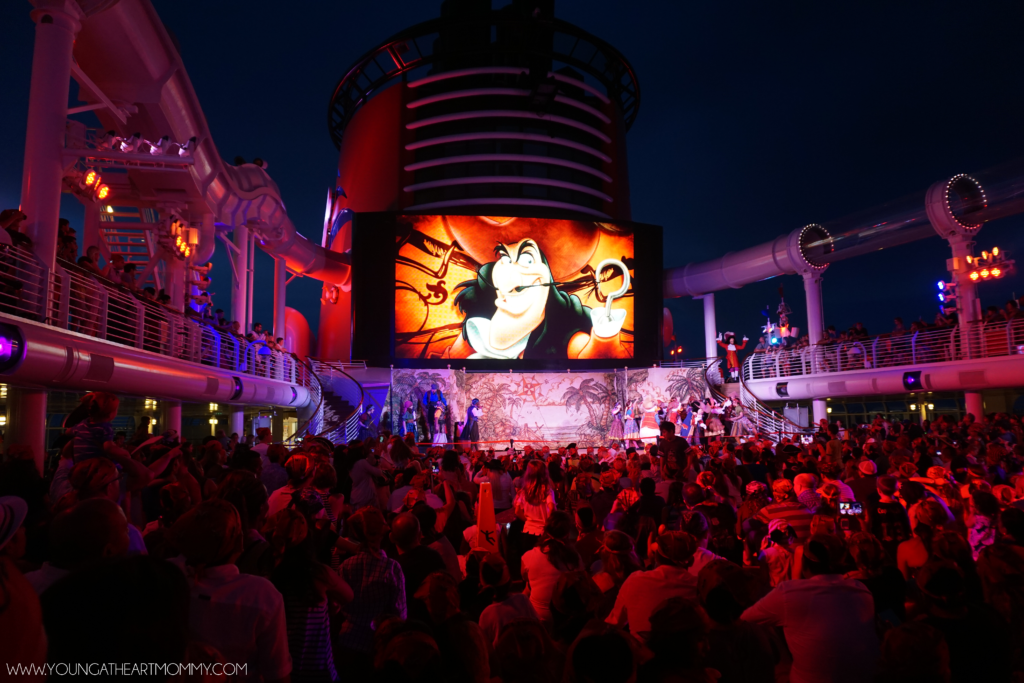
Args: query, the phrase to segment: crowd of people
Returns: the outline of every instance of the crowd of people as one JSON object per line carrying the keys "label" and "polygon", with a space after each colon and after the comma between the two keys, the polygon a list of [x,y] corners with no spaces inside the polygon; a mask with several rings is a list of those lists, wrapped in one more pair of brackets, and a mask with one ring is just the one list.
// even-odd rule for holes
{"label": "crowd of people", "polygon": [[604,682],[735,681],[1006,681],[1024,676],[1024,428],[1017,417],[1002,415],[914,424],[877,419],[868,427],[845,430],[824,421],[812,443],[712,441],[703,448],[685,443],[669,423],[641,448],[557,446],[500,451],[435,446],[425,453],[397,435],[338,445],[313,437],[288,448],[261,428],[253,440],[220,434],[193,445],[173,433],[118,436],[110,426],[120,407],[115,396],[94,391],[68,419],[57,462],[41,476],[30,454],[12,445],[0,472],[0,652],[6,663],[145,662],[227,663],[238,680],[307,680]]}

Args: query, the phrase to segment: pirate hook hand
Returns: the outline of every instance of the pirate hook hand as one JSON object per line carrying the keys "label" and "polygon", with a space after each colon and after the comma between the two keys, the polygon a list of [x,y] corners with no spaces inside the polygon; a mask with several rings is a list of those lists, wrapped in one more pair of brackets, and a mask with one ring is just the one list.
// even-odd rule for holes
{"label": "pirate hook hand", "polygon": [[716,340],[719,342],[723,341],[723,337],[722,333],[718,333]]}
{"label": "pirate hook hand", "polygon": [[745,336],[741,339],[745,342],[749,340],[750,339],[746,336]]}

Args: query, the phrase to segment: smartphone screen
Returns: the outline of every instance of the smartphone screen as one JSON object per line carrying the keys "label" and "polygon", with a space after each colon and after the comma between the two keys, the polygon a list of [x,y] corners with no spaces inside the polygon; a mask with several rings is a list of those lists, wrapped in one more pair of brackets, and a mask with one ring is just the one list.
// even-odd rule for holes
{"label": "smartphone screen", "polygon": [[858,515],[863,513],[863,505],[859,502],[841,501],[839,504],[839,512],[843,515]]}

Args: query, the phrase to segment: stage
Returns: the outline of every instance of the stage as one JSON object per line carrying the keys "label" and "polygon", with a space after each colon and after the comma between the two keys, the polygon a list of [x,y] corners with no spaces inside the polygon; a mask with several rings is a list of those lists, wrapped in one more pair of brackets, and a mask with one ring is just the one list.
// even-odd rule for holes
{"label": "stage", "polygon": [[483,413],[480,419],[480,443],[492,442],[491,446],[499,451],[513,438],[516,442],[557,445],[575,441],[580,447],[608,445],[612,438],[608,435],[613,423],[612,407],[618,402],[622,403],[622,413],[630,403],[643,407],[637,410],[638,424],[642,421],[641,411],[648,410],[650,425],[659,404],[667,404],[673,397],[681,401],[702,400],[705,395],[705,379],[701,368],[661,368],[653,367],[581,372],[476,372],[459,369],[427,370],[395,369],[391,371],[391,386],[383,409],[389,413],[381,427],[389,426],[393,433],[400,434],[400,416],[404,402],[411,401],[417,408],[417,442],[429,442],[423,397],[435,383],[449,402],[444,424],[449,443],[456,440],[470,402],[477,397]]}

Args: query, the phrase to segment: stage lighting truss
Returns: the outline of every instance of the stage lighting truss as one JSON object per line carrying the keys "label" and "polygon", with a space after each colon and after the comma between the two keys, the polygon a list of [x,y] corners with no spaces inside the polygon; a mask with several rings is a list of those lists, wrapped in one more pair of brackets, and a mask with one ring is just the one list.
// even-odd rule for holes
{"label": "stage lighting truss", "polygon": [[967,266],[966,277],[973,283],[999,279],[1015,273],[1015,261],[1008,258],[1006,252],[998,247],[993,247],[991,251],[982,251],[981,256],[966,256]]}
{"label": "stage lighting truss", "polygon": [[176,257],[186,260],[190,258],[195,251],[199,240],[199,236],[198,229],[190,227],[187,222],[171,214],[169,225],[169,247]]}
{"label": "stage lighting truss", "polygon": [[956,311],[957,287],[957,283],[940,280],[937,284],[939,290],[937,296],[940,306],[940,311],[945,315],[949,315]]}

